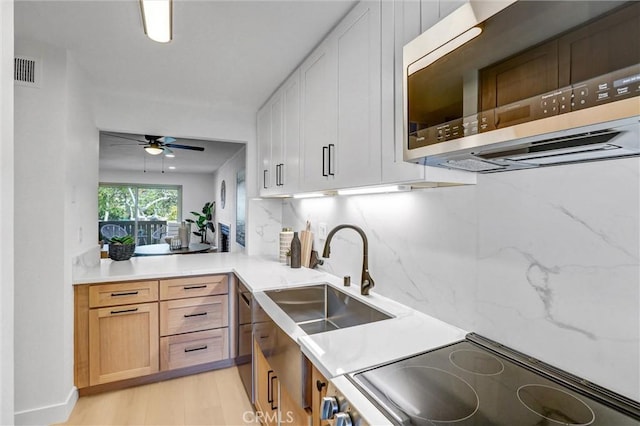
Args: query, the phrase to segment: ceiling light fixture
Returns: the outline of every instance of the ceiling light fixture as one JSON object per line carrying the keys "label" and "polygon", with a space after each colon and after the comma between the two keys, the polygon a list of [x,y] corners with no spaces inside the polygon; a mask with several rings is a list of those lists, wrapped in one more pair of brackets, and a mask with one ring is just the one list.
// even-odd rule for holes
{"label": "ceiling light fixture", "polygon": [[169,43],[172,39],[172,0],[140,0],[140,4],[143,23],[145,34],[152,40],[162,43]]}
{"label": "ceiling light fixture", "polygon": [[149,145],[144,147],[144,150],[151,155],[157,155],[161,154],[164,150],[164,149],[160,147],[157,143],[150,143]]}
{"label": "ceiling light fixture", "polygon": [[171,170],[175,170],[177,168],[174,166],[169,166],[168,168]]}

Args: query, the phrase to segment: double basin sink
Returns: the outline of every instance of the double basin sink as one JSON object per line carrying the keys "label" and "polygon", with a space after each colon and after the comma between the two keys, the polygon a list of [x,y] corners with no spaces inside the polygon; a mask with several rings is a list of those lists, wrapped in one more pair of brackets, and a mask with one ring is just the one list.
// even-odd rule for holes
{"label": "double basin sink", "polygon": [[378,310],[327,284],[320,284],[309,286],[268,291],[264,293],[281,309],[308,335],[370,323],[392,318],[392,316]]}

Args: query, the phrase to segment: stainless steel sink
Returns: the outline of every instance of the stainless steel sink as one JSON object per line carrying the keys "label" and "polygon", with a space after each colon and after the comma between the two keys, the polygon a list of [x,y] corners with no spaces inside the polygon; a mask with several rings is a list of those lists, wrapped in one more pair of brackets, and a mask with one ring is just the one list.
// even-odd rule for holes
{"label": "stainless steel sink", "polygon": [[270,298],[300,327],[308,334],[312,334],[374,322],[392,318],[393,317],[372,307],[326,284],[267,291],[264,293]]}

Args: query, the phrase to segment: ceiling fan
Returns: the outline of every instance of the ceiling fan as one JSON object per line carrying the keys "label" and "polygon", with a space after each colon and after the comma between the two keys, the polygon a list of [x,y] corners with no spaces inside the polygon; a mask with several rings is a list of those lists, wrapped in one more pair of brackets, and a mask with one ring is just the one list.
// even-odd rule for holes
{"label": "ceiling fan", "polygon": [[168,136],[162,136],[144,135],[145,141],[116,134],[106,133],[108,135],[114,137],[136,141],[143,146],[145,151],[151,155],[158,155],[162,153],[172,153],[171,148],[199,151],[204,151],[203,147],[183,145],[181,144],[175,144],[176,139]]}

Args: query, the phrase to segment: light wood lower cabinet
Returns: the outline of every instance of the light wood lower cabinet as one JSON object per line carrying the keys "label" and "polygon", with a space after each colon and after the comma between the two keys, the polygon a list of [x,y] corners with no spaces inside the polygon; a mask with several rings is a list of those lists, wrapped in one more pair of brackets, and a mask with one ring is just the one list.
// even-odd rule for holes
{"label": "light wood lower cabinet", "polygon": [[[75,385],[83,394],[85,389],[90,393],[128,385],[165,379],[228,365],[219,362],[230,358],[229,297],[228,274],[177,278],[80,285],[74,286],[75,302],[74,335],[75,353]],[[109,386],[98,386],[123,381]]]}
{"label": "light wood lower cabinet", "polygon": [[126,305],[95,309],[89,310],[89,351],[90,385],[96,385],[154,373],[159,370],[158,329],[158,303],[146,303],[137,305]]}
{"label": "light wood lower cabinet", "polygon": [[268,361],[265,357],[259,345],[254,341],[254,382],[255,402],[257,419],[265,426],[287,425],[304,426],[311,426],[311,413],[299,406],[289,394],[284,386],[281,386],[276,373],[271,367]]}
{"label": "light wood lower cabinet", "polygon": [[274,426],[278,424],[278,410],[279,398],[277,377],[266,359],[257,343],[254,342],[254,370],[255,402],[257,418],[260,422],[266,426]]}

